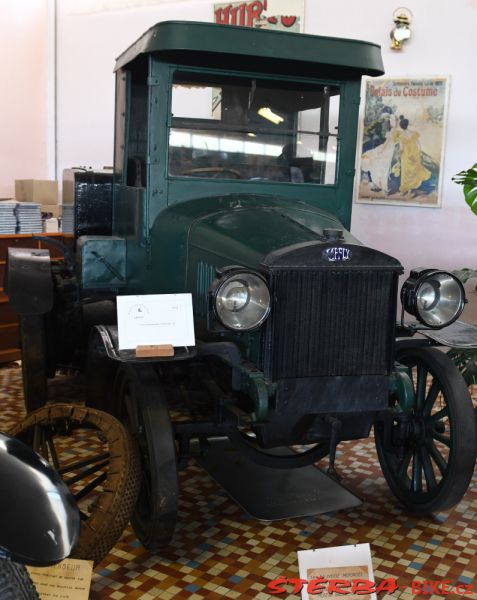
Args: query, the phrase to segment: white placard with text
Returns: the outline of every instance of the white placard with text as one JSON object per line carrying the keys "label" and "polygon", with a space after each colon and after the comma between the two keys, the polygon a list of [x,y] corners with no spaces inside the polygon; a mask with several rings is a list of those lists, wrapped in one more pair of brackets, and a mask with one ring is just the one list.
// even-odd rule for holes
{"label": "white placard with text", "polygon": [[[350,585],[344,589],[348,593],[342,597],[351,600],[376,600],[376,593],[363,594],[361,590],[358,594],[352,594],[353,583],[360,581],[364,583],[369,582],[369,586],[361,586],[369,589],[373,589],[374,576],[373,572],[370,545],[366,543],[343,546],[298,551],[299,574],[301,579],[309,583],[315,581],[317,584],[317,588],[312,595],[308,594],[307,589],[308,585],[304,584],[302,588],[302,600],[310,600],[318,596],[321,600],[336,599],[339,595],[328,590],[331,582],[341,582],[341,585]],[[324,579],[323,584],[319,583],[320,577]],[[317,592],[321,595],[316,596]]]}
{"label": "white placard with text", "polygon": [[179,294],[162,294],[117,296],[118,337],[120,350],[133,349],[140,345],[151,345],[194,346],[195,342],[192,301],[191,293],[183,293]]}

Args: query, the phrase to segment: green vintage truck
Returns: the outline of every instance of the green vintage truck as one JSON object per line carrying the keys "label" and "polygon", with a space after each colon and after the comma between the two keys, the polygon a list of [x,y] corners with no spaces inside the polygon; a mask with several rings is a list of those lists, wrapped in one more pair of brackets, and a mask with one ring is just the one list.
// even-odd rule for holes
{"label": "green vintage truck", "polygon": [[[446,510],[462,499],[474,471],[476,436],[471,397],[456,367],[435,345],[455,345],[470,333],[458,319],[466,300],[462,286],[453,275],[430,266],[414,270],[399,290],[400,260],[360,243],[350,231],[361,76],[377,76],[384,73],[379,46],[359,41],[192,22],[162,22],[151,28],[117,59],[114,172],[109,179],[87,171],[75,173],[75,247],[53,262],[48,251],[10,250],[7,281],[11,306],[20,314],[26,406],[30,411],[47,401],[46,380],[67,363],[86,369],[91,404],[113,412],[127,423],[141,448],[143,481],[132,524],[144,545],[154,551],[166,544],[173,534],[177,511],[177,471],[198,448],[204,453],[214,439],[226,439],[245,457],[266,469],[293,469],[322,461],[333,476],[338,442],[369,437],[373,425],[379,461],[392,492],[407,509],[418,513]],[[139,358],[133,349],[119,349],[114,307],[117,295],[192,293],[196,344],[175,349],[175,356]],[[400,293],[403,313],[397,318]],[[292,454],[276,450],[294,447]]]}

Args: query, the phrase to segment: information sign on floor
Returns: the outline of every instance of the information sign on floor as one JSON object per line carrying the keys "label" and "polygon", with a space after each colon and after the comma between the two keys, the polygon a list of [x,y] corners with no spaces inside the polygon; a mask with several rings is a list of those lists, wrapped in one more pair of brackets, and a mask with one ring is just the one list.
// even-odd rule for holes
{"label": "information sign on floor", "polygon": [[66,559],[56,565],[49,567],[27,567],[41,600],[88,600],[92,576],[93,562],[84,560],[72,559]]}

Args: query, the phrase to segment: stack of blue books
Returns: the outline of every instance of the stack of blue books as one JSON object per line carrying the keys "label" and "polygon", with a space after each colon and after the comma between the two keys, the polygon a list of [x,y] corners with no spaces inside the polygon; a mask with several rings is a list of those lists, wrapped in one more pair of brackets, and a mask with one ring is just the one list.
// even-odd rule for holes
{"label": "stack of blue books", "polygon": [[17,226],[17,220],[15,212],[15,209],[17,205],[17,202],[13,200],[0,201],[0,234],[15,234]]}

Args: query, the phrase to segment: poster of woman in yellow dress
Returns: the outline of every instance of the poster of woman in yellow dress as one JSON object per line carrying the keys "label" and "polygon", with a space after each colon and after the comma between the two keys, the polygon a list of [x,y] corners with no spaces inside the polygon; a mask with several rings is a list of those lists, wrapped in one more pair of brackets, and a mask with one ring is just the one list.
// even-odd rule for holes
{"label": "poster of woman in yellow dress", "polygon": [[364,83],[364,107],[360,139],[360,157],[358,173],[357,202],[435,207],[441,206],[441,181],[445,134],[446,112],[449,82],[447,77],[410,79],[392,78],[366,79]]}

